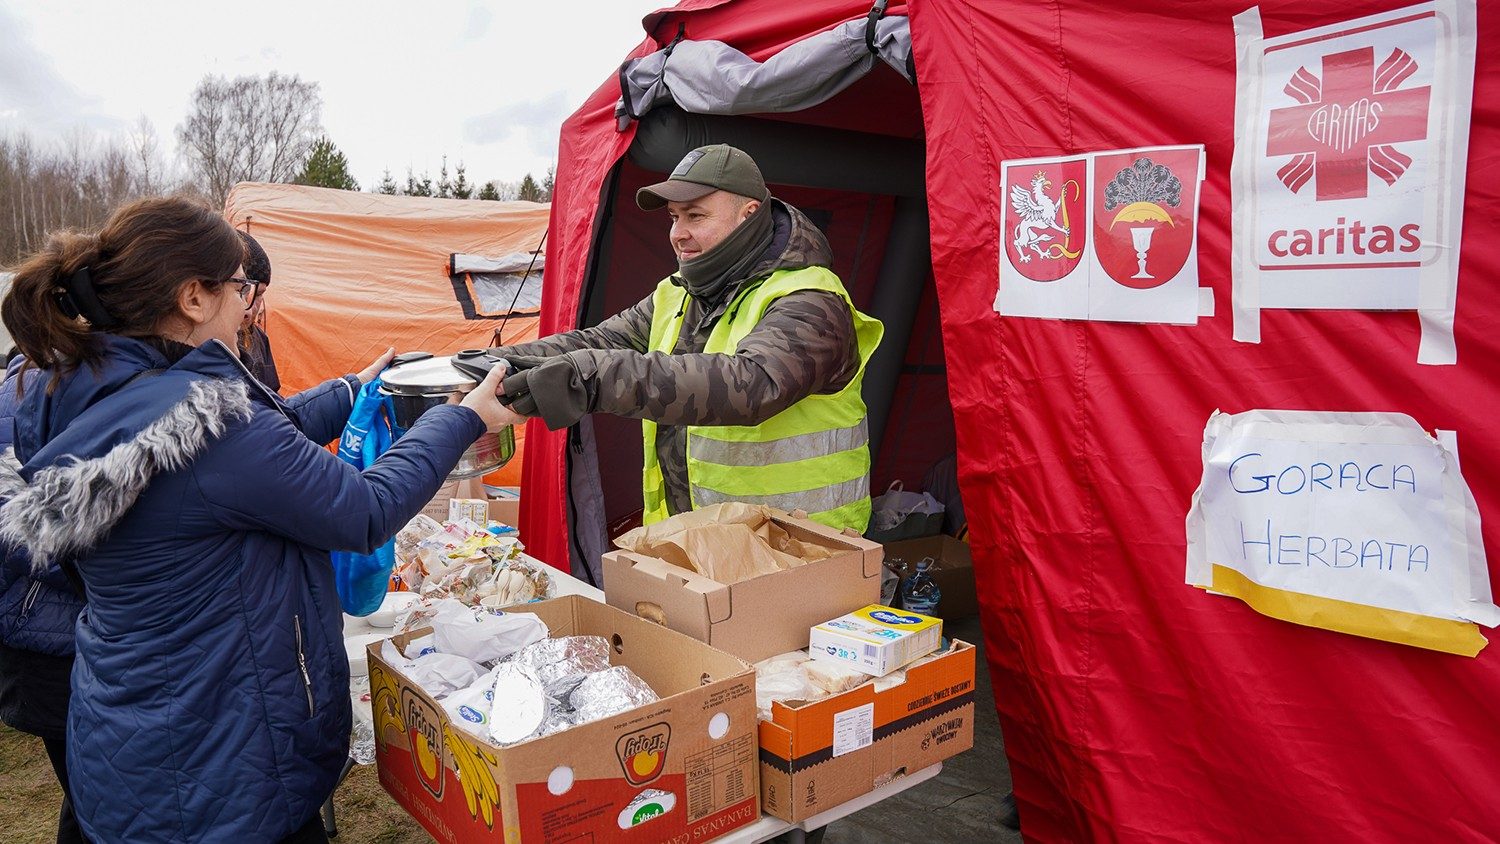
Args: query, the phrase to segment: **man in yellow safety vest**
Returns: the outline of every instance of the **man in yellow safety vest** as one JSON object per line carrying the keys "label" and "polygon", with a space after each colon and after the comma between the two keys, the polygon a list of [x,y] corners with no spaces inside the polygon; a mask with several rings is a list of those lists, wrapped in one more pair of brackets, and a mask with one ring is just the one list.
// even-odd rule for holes
{"label": "man in yellow safety vest", "polygon": [[830,266],[832,255],[825,237],[801,212],[770,195],[756,163],[741,150],[720,143],[691,151],[665,181],[638,190],[636,202],[645,211],[667,210],[679,268],[640,303],[596,326],[494,351],[518,370],[504,384],[514,411],[542,418],[551,429],[569,426],[593,411],[643,420],[645,523],[718,502],[737,501],[805,511],[822,524],[864,532],[870,516],[868,428],[861,387],[864,370],[883,333],[881,323],[859,312]]}

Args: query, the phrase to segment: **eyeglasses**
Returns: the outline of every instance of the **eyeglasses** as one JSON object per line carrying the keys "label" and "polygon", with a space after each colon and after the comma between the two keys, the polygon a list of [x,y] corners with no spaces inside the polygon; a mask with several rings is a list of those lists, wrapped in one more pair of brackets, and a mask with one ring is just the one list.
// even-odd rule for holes
{"label": "eyeglasses", "polygon": [[246,309],[250,308],[254,303],[259,290],[259,282],[238,276],[227,279],[225,283],[238,285],[237,294],[242,301]]}

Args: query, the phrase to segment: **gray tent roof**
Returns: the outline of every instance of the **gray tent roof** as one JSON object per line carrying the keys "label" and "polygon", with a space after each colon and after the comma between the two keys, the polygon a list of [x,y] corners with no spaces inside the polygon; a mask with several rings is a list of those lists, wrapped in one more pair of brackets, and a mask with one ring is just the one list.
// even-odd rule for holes
{"label": "gray tent roof", "polygon": [[621,73],[623,95],[615,110],[622,128],[660,105],[673,103],[688,113],[726,115],[791,112],[809,108],[828,100],[871,71],[879,59],[913,83],[909,21],[904,15],[879,19],[867,44],[867,20],[851,21],[790,46],[760,63],[722,42],[682,40],[649,55],[627,62]]}

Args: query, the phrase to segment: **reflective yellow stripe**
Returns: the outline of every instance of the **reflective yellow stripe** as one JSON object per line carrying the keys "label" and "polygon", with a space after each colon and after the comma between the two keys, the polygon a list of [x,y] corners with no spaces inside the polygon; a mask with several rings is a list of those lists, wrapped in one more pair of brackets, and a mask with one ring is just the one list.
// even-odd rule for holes
{"label": "reflective yellow stripe", "polygon": [[729,466],[692,460],[688,461],[689,478],[692,484],[711,488],[727,494],[746,495],[758,495],[779,492],[796,492],[822,486],[837,484],[868,474],[868,466],[864,450],[860,449],[795,462],[762,466]]}
{"label": "reflective yellow stripe", "polygon": [[811,514],[833,510],[869,498],[869,480],[868,473],[840,484],[825,486],[803,491],[760,495],[729,494],[697,485],[692,486],[693,504],[697,507],[732,501],[767,506],[786,511],[802,510]]}
{"label": "reflective yellow stripe", "polygon": [[[740,295],[711,330],[704,353],[731,354],[779,297],[805,290],[820,290],[838,295],[851,308],[860,355],[860,370],[839,393],[811,395],[755,426],[689,426],[686,433],[687,471],[693,508],[730,501],[762,504],[785,510],[804,510],[823,524],[864,532],[871,510],[868,485],[870,458],[866,410],[861,394],[863,370],[883,334],[881,323],[857,311],[838,277],[825,267],[778,271]],[[665,279],[653,295],[653,317],[648,351],[670,353],[676,346],[687,299],[686,291]],[[665,518],[668,508],[655,444],[656,424],[643,422],[643,443],[646,453],[643,498],[647,524]]]}
{"label": "reflective yellow stripe", "polygon": [[1214,564],[1211,590],[1238,598],[1263,615],[1298,624],[1474,658],[1488,643],[1475,623],[1433,617],[1282,590],[1256,583],[1235,569]]}
{"label": "reflective yellow stripe", "polygon": [[863,419],[855,425],[843,428],[815,432],[766,441],[741,440],[737,441],[715,439],[700,431],[690,438],[689,455],[694,460],[728,466],[762,466],[795,462],[867,446],[869,439],[867,420]]}

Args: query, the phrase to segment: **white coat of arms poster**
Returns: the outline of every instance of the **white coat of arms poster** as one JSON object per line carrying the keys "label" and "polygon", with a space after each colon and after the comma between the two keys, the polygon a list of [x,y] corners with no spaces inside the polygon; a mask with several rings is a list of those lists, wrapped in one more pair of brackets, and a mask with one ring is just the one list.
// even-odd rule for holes
{"label": "white coat of arms poster", "polygon": [[995,308],[1004,316],[1193,324],[1201,313],[1197,263],[1197,226],[1200,189],[1204,174],[1204,147],[1197,145],[1093,152],[1079,155],[1003,161],[1001,166],[1002,216],[999,279]]}

